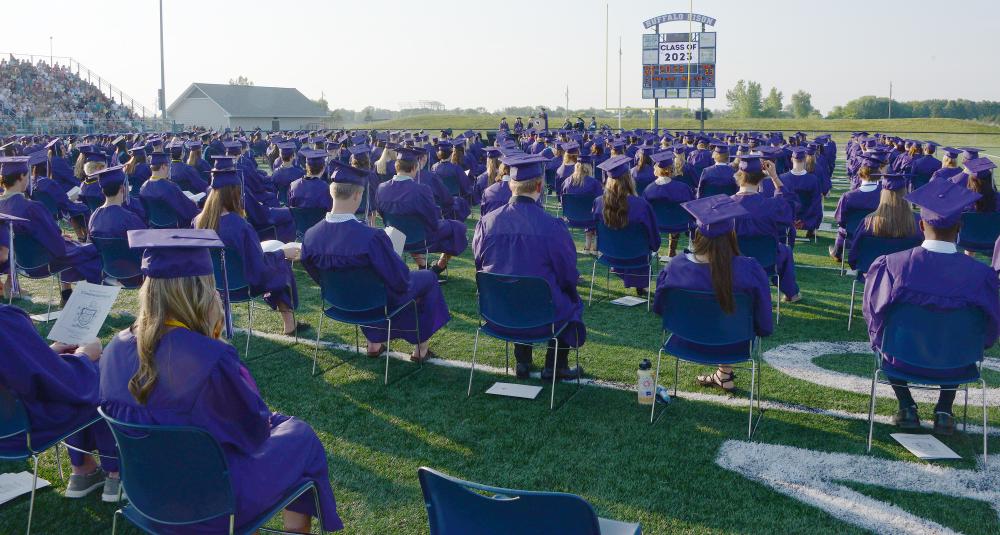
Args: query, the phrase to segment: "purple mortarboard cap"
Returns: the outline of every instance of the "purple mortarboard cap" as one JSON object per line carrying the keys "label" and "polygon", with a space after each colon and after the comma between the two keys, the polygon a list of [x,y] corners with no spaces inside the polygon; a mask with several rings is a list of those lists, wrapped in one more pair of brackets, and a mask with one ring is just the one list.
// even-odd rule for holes
{"label": "purple mortarboard cap", "polygon": [[728,154],[728,145],[724,143],[712,143],[713,151],[724,154]]}
{"label": "purple mortarboard cap", "polygon": [[580,151],[580,144],[574,141],[570,141],[562,144],[561,147],[564,151],[570,154],[578,154]]}
{"label": "purple mortarboard cap", "polygon": [[940,146],[939,144],[933,141],[925,141],[924,144],[925,145],[929,147],[936,147]]}
{"label": "purple mortarboard cap", "polygon": [[46,150],[39,150],[28,154],[28,166],[31,167],[45,163],[47,163],[48,158],[48,154]]}
{"label": "purple mortarboard cap", "polygon": [[135,144],[132,148],[128,149],[128,153],[133,156],[140,157],[145,157],[146,153],[146,145],[143,143],[139,144]]}
{"label": "purple mortarboard cap", "polygon": [[366,155],[371,153],[371,147],[366,144],[361,144],[357,145],[353,145],[348,149],[351,154],[356,156],[359,155]]}
{"label": "purple mortarboard cap", "polygon": [[172,158],[179,159],[183,153],[184,146],[183,143],[175,142],[168,146],[167,148]]}
{"label": "purple mortarboard cap", "polygon": [[800,147],[794,147],[791,151],[791,155],[792,159],[797,160],[805,160],[807,153],[807,149]]}
{"label": "purple mortarboard cap", "polygon": [[45,146],[46,149],[52,149],[59,145],[61,140],[59,139],[61,138],[54,138],[48,142]]}
{"label": "purple mortarboard cap", "polygon": [[680,205],[696,219],[697,227],[700,233],[707,238],[712,238],[724,235],[731,232],[735,229],[735,218],[746,215],[748,211],[730,197],[722,194],[712,196],[686,202]]}
{"label": "purple mortarboard cap", "polygon": [[941,150],[949,157],[955,160],[960,155],[962,151],[958,149],[950,147],[945,147]]}
{"label": "purple mortarboard cap", "polygon": [[106,162],[106,156],[103,151],[98,150],[92,146],[82,147],[80,150],[81,154],[83,154],[85,162]]}
{"label": "purple mortarboard cap", "polygon": [[762,171],[762,156],[757,154],[745,155],[740,157],[739,170],[748,173],[758,173]]}
{"label": "purple mortarboard cap", "polygon": [[224,167],[211,169],[211,187],[214,189],[218,189],[229,186],[240,186],[241,182],[236,168],[231,166]]}
{"label": "purple mortarboard cap", "polygon": [[336,183],[363,186],[367,183],[369,175],[367,171],[359,169],[343,163],[338,160],[334,159],[327,163],[327,170],[332,182]]}
{"label": "purple mortarboard cap", "polygon": [[90,177],[97,177],[101,187],[120,186],[127,180],[123,165],[119,165],[117,166],[109,167],[93,173]]}
{"label": "purple mortarboard cap", "polygon": [[409,147],[402,147],[397,150],[397,160],[406,161],[416,162],[420,157],[424,151]]}
{"label": "purple mortarboard cap", "polygon": [[223,143],[225,149],[227,154],[231,154],[238,155],[242,150],[242,144],[237,141],[228,141]]}
{"label": "purple mortarboard cap", "polygon": [[928,183],[905,196],[906,200],[921,207],[921,220],[934,228],[947,228],[952,227],[958,223],[964,210],[981,197],[981,195],[949,180],[937,180]]}
{"label": "purple mortarboard cap", "polygon": [[863,159],[862,166],[872,169],[877,169],[881,167],[884,163],[880,155],[876,154],[869,153],[862,156]]}
{"label": "purple mortarboard cap", "polygon": [[960,150],[962,150],[964,155],[970,160],[979,158],[979,153],[983,149],[972,147],[960,147]]}
{"label": "purple mortarboard cap", "polygon": [[186,145],[188,149],[192,150],[201,149],[203,144],[199,141],[190,141],[185,144]]}
{"label": "purple mortarboard cap", "polygon": [[320,165],[324,163],[328,155],[325,151],[313,149],[303,149],[299,151],[306,160],[308,164],[315,165],[319,164]]}
{"label": "purple mortarboard cap", "polygon": [[276,145],[278,148],[281,154],[288,156],[294,154],[297,145],[293,142],[283,142]]}
{"label": "purple mortarboard cap", "polygon": [[626,143],[624,140],[618,139],[619,140],[615,140],[611,143],[611,147],[616,150],[622,150],[626,147]]}
{"label": "purple mortarboard cap", "polygon": [[29,156],[10,156],[8,157],[0,157],[0,175],[5,176],[27,174],[29,170]]}
{"label": "purple mortarboard cap", "polygon": [[631,168],[632,158],[624,155],[618,155],[610,158],[599,164],[597,167],[605,171],[610,178],[617,178],[628,174]]}
{"label": "purple mortarboard cap", "polygon": [[877,175],[872,175],[881,177],[881,187],[886,190],[895,191],[905,188],[907,185],[907,175],[899,173],[885,173]]}
{"label": "purple mortarboard cap", "polygon": [[587,153],[583,153],[579,155],[578,160],[579,163],[589,164],[593,164],[594,158],[592,154]]}
{"label": "purple mortarboard cap", "polygon": [[211,157],[213,161],[214,168],[213,170],[231,169],[235,168],[235,161],[237,157],[233,156],[223,155],[212,155]]}
{"label": "purple mortarboard cap", "polygon": [[963,165],[971,174],[975,174],[979,179],[981,173],[987,172],[997,167],[989,158],[984,157],[966,160]]}
{"label": "purple mortarboard cap", "polygon": [[169,163],[169,158],[167,154],[162,152],[154,152],[149,155],[150,165],[161,165]]}
{"label": "purple mortarboard cap", "polygon": [[500,148],[496,147],[487,147],[483,149],[483,150],[487,158],[495,158],[500,157],[501,153]]}
{"label": "purple mortarboard cap", "polygon": [[542,164],[547,163],[548,159],[539,155],[516,155],[509,157],[505,157],[500,160],[509,166],[511,180],[520,182],[535,179],[544,175],[544,169]]}
{"label": "purple mortarboard cap", "polygon": [[214,274],[212,258],[209,252],[210,248],[223,248],[224,244],[213,229],[144,229],[127,231],[129,248],[145,250],[142,257],[141,268],[143,274],[150,278],[159,279],[206,276]]}
{"label": "purple mortarboard cap", "polygon": [[670,151],[665,150],[654,154],[650,157],[653,162],[659,167],[664,168],[669,168],[673,166],[674,158],[674,154]]}

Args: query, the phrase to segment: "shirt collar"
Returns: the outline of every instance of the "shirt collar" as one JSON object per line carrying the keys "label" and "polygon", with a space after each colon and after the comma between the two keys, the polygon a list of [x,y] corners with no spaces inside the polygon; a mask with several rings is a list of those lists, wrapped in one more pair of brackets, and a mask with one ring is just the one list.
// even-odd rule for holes
{"label": "shirt collar", "polygon": [[794,169],[790,171],[790,173],[796,176],[802,176],[808,173],[807,169],[802,169],[802,170],[798,172]]}
{"label": "shirt collar", "polygon": [[325,221],[332,223],[341,223],[351,221],[357,221],[356,217],[352,214],[342,214],[338,213],[328,212],[325,217]]}
{"label": "shirt collar", "polygon": [[510,180],[510,176],[508,175],[504,175],[501,177],[501,181],[504,182],[509,182]]}
{"label": "shirt collar", "polygon": [[862,184],[857,188],[861,191],[866,192],[870,192],[874,191],[879,187],[878,183],[868,182]]}
{"label": "shirt collar", "polygon": [[413,180],[413,178],[409,176],[401,175],[397,174],[391,179],[394,181],[398,182],[402,181]]}
{"label": "shirt collar", "polygon": [[929,251],[937,253],[952,254],[957,253],[957,245],[953,242],[934,240],[924,240],[921,245],[921,247]]}

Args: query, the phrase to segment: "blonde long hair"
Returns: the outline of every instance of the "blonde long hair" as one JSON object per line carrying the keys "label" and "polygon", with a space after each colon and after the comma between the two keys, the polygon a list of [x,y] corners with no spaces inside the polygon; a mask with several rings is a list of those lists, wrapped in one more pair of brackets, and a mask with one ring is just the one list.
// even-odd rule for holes
{"label": "blonde long hair", "polygon": [[155,353],[162,338],[168,330],[167,321],[172,320],[182,323],[191,331],[213,338],[219,337],[223,320],[222,304],[216,289],[213,275],[172,278],[165,279],[147,278],[139,291],[139,312],[132,329],[137,341],[138,369],[129,381],[128,390],[141,405],[146,403],[158,379],[158,372],[155,362]]}
{"label": "blonde long hair", "polygon": [[593,168],[591,164],[579,161],[575,164],[574,171],[571,176],[572,181],[571,182],[573,186],[581,186],[585,177],[593,176]]}
{"label": "blonde long hair", "polygon": [[375,162],[374,167],[376,172],[381,175],[386,175],[388,162],[395,160],[397,155],[395,150],[387,147],[385,147],[382,152],[379,159]]}
{"label": "blonde long hair", "polygon": [[224,211],[237,214],[241,217],[245,217],[241,187],[237,185],[233,185],[212,189],[207,198],[202,212],[197,216],[194,228],[218,230],[219,222]]}
{"label": "blonde long hair", "polygon": [[499,168],[500,170],[500,162],[498,158],[487,158],[486,162],[487,184],[492,184],[496,182],[500,179]]}
{"label": "blonde long hair", "polygon": [[866,218],[864,224],[866,229],[870,230],[875,237],[902,238],[917,235],[917,229],[910,203],[905,201],[902,190],[891,190],[883,188],[880,194],[880,201],[876,210]]}
{"label": "blonde long hair", "polygon": [[627,198],[631,195],[636,195],[635,184],[630,173],[626,172],[622,176],[615,178],[607,177],[604,190],[602,214],[605,225],[612,229],[621,229],[627,226],[629,208]]}

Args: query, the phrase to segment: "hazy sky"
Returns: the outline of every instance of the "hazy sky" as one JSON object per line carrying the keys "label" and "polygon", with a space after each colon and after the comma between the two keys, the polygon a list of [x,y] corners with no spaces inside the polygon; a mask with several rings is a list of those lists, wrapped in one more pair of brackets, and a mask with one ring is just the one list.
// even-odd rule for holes
{"label": "hazy sky", "polygon": [[[167,103],[193,82],[224,82],[243,74],[259,85],[296,87],[312,99],[324,93],[332,106],[359,109],[367,105],[396,109],[404,102],[435,99],[450,107],[499,108],[508,105],[563,105],[565,88],[569,85],[571,108],[605,106],[605,1],[587,0],[430,1],[250,0],[164,0]],[[693,11],[718,18],[717,99],[707,101],[707,108],[726,108],[724,93],[740,78],[758,80],[766,92],[773,84],[786,98],[800,88],[813,94],[813,104],[823,111],[864,94],[886,95],[892,79],[895,99],[957,98],[1000,100],[1000,1],[795,1],[757,0],[753,2],[693,1]],[[44,2],[4,2],[0,52],[48,54],[51,35],[56,56],[71,56],[152,107],[160,82],[157,0],[48,1]],[[622,39],[622,105],[652,105],[641,98],[641,37],[644,20],[669,12],[689,10],[689,1],[618,0],[610,2],[608,106],[618,104],[618,38]],[[686,21],[663,25],[662,32],[688,31]]]}

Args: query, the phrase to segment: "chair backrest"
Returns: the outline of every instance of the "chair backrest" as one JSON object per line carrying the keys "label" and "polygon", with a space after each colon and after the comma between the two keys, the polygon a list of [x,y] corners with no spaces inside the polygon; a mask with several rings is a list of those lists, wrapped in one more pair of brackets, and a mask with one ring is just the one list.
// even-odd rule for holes
{"label": "chair backrest", "polygon": [[765,270],[769,270],[775,266],[777,262],[777,239],[772,236],[762,235],[760,236],[741,236],[737,238],[738,244],[740,251],[740,255],[756,259]]}
{"label": "chair backrest", "polygon": [[178,228],[179,224],[177,215],[169,205],[162,201],[154,199],[142,199],[141,203],[145,206],[149,225],[152,228],[160,229],[171,228]]}
{"label": "chair backrest", "polygon": [[226,460],[221,447],[209,433],[197,427],[129,424],[115,420],[98,409],[109,425],[118,447],[121,480],[127,491],[130,505],[145,517],[164,524],[181,525],[201,522],[234,513],[235,501]]}
{"label": "chair backrest", "polygon": [[373,269],[369,267],[324,271],[320,275],[321,292],[324,302],[324,306],[330,306],[345,312],[363,312],[386,308],[388,301],[384,283]]}
{"label": "chair backrest", "polygon": [[534,535],[561,533],[580,535],[600,535],[599,519],[591,505],[581,497],[567,493],[526,491],[487,486],[454,478],[425,467],[420,467],[418,473],[428,515],[431,535],[447,535],[473,533],[480,535]]}
{"label": "chair backrest", "polygon": [[692,217],[680,204],[660,199],[650,202],[656,217],[658,230],[665,231],[679,231],[689,229]]}
{"label": "chair backrest", "polygon": [[700,189],[700,198],[708,197],[721,194],[729,196],[734,195],[739,189],[738,185],[734,184],[719,185],[707,184]]}
{"label": "chair backrest", "polygon": [[929,183],[931,175],[927,174],[920,174],[916,173],[910,175],[910,189],[913,190],[917,189]]}
{"label": "chair backrest", "polygon": [[563,216],[571,222],[590,222],[594,220],[593,213],[593,204],[597,196],[592,194],[562,194],[562,208]]}
{"label": "chair backrest", "polygon": [[859,274],[867,272],[871,265],[878,257],[910,249],[920,245],[923,237],[894,238],[884,238],[869,236],[865,236],[860,242],[859,246],[858,258],[855,269]]}
{"label": "chair backrest", "polygon": [[426,230],[422,222],[417,216],[411,215],[383,213],[385,225],[394,227],[405,235],[405,246],[422,245],[426,240]]}
{"label": "chair backrest", "polygon": [[324,219],[326,211],[322,208],[299,208],[291,207],[289,209],[293,219],[297,234],[300,238],[311,228]]}
{"label": "chair backrest", "polygon": [[116,280],[129,279],[141,276],[141,260],[143,252],[141,249],[130,249],[127,238],[115,238],[91,236],[91,239],[101,256],[103,272]]}
{"label": "chair backrest", "polygon": [[225,258],[225,280],[223,276],[221,257],[223,250],[216,248],[211,250],[216,287],[219,292],[224,292],[226,287],[226,282],[230,293],[245,289],[249,287],[249,283],[246,278],[244,267],[243,260],[239,252],[227,246],[224,250]]}
{"label": "chair backrest", "polygon": [[1000,212],[966,212],[961,216],[962,225],[958,238],[958,245],[964,248],[982,250],[992,250],[997,239],[1000,235]]}
{"label": "chair backrest", "polygon": [[753,323],[753,306],[751,297],[747,294],[738,292],[734,294],[735,309],[731,315],[723,312],[714,292],[699,291],[676,288],[668,288],[666,292],[667,306],[662,318],[663,329],[689,341],[702,345],[718,346],[744,342],[756,338]]}
{"label": "chair backrest", "polygon": [[24,270],[36,270],[40,268],[49,266],[52,260],[52,256],[46,248],[40,242],[30,235],[15,232],[13,242],[16,263],[18,267]]}
{"label": "chair backrest", "polygon": [[104,199],[100,197],[92,196],[84,196],[83,199],[89,210],[92,212],[96,211],[99,207],[103,205]]}
{"label": "chair backrest", "polygon": [[49,212],[54,218],[58,218],[59,214],[58,204],[48,192],[39,190],[35,190],[32,194],[31,199],[41,203]]}
{"label": "chair backrest", "polygon": [[815,190],[797,190],[796,193],[800,203],[799,208],[799,214],[803,213],[806,210],[812,205],[817,194]]}
{"label": "chair backrest", "polygon": [[451,196],[459,196],[461,191],[459,182],[457,177],[450,174],[444,174],[440,176],[444,185],[448,191]]}
{"label": "chair backrest", "polygon": [[611,229],[604,224],[603,220],[599,218],[596,223],[597,248],[600,253],[614,259],[635,259],[650,255],[650,250],[645,230],[641,225],[633,223],[621,229]]}
{"label": "chair backrest", "polygon": [[855,232],[867,216],[872,213],[872,210],[865,208],[861,209],[849,209],[845,211],[846,230],[849,236],[853,236]]}
{"label": "chair backrest", "polygon": [[25,409],[19,397],[4,386],[0,386],[0,439],[4,439],[23,434],[27,435],[30,431],[30,422]]}
{"label": "chair backrest", "polygon": [[942,310],[905,303],[892,305],[888,312],[882,341],[881,352],[890,355],[896,360],[919,368],[940,369],[957,368],[978,362],[983,358],[986,318],[981,310],[972,306],[949,310]]}
{"label": "chair backrest", "polygon": [[476,275],[480,316],[487,322],[507,329],[524,330],[553,325],[555,319],[555,308],[550,287],[547,281],[540,277],[507,275],[478,271]]}

